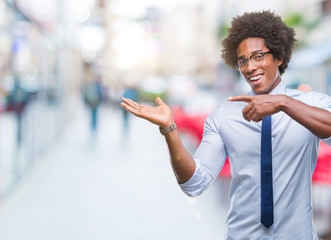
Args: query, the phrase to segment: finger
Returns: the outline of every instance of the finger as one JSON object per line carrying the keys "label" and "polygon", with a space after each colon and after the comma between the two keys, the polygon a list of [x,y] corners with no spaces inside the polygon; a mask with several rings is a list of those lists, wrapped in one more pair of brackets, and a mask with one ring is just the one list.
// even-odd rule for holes
{"label": "finger", "polygon": [[250,121],[254,119],[251,118],[255,115],[255,111],[253,110],[249,111],[246,115],[246,120]]}
{"label": "finger", "polygon": [[121,100],[126,103],[130,105],[133,105],[138,104],[132,100],[131,99],[122,97]]}
{"label": "finger", "polygon": [[143,117],[143,114],[140,108],[136,108],[129,105],[124,102],[122,102],[121,105],[123,107],[131,113],[135,115],[135,116],[142,117]]}
{"label": "finger", "polygon": [[129,107],[126,103],[122,102],[121,101],[120,105],[127,110],[128,110]]}
{"label": "finger", "polygon": [[247,105],[242,111],[244,119],[248,121],[252,120],[251,119],[251,117],[255,112],[252,106],[251,105]]}
{"label": "finger", "polygon": [[259,122],[263,120],[263,116],[262,118],[259,114],[254,113],[251,117],[251,120],[255,122]]}
{"label": "finger", "polygon": [[139,107],[139,104],[132,100],[131,99],[122,97],[123,98],[121,98],[123,102],[124,102],[128,105],[134,107]]}
{"label": "finger", "polygon": [[160,97],[158,97],[155,99],[155,103],[159,106],[164,104],[164,103]]}
{"label": "finger", "polygon": [[237,96],[233,96],[228,98],[229,101],[243,101],[248,103],[252,101],[253,97],[254,96],[244,95],[241,95]]}
{"label": "finger", "polygon": [[127,110],[131,112],[131,108],[133,111],[133,108],[131,106],[124,102],[122,102],[119,104]]}

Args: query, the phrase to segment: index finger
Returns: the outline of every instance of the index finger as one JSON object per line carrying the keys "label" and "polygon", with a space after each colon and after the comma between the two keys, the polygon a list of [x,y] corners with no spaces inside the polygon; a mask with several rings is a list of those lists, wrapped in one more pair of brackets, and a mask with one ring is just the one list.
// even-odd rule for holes
{"label": "index finger", "polygon": [[238,96],[233,96],[228,98],[229,101],[243,101],[249,103],[251,100],[252,102],[253,96],[245,95],[240,95]]}

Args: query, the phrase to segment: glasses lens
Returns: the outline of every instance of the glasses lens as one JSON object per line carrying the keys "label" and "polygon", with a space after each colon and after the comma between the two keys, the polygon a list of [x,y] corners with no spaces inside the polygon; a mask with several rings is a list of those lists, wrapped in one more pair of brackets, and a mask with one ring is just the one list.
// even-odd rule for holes
{"label": "glasses lens", "polygon": [[241,68],[244,67],[247,63],[247,59],[241,59],[237,61],[236,66],[239,70]]}
{"label": "glasses lens", "polygon": [[255,66],[259,66],[263,63],[264,55],[263,53],[258,53],[251,56],[251,61]]}
{"label": "glasses lens", "polygon": [[258,67],[260,67],[263,63],[265,53],[266,54],[270,53],[270,50],[269,52],[261,53],[257,53],[250,56],[252,57],[248,58],[239,59],[236,64],[237,69],[240,70],[248,65],[248,61],[250,60],[252,64]]}

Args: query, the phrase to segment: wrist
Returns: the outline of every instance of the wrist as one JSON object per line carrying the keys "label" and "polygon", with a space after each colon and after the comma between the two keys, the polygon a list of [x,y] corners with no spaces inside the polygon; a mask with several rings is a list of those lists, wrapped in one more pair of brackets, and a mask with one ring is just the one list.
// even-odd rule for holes
{"label": "wrist", "polygon": [[174,120],[172,116],[171,118],[170,118],[166,121],[162,123],[159,124],[159,127],[162,128],[166,128],[170,126],[170,125],[174,123]]}
{"label": "wrist", "polygon": [[175,122],[172,122],[172,123],[168,125],[168,126],[164,128],[160,126],[159,129],[161,134],[164,135],[165,135],[170,132],[178,128],[177,127],[177,126]]}
{"label": "wrist", "polygon": [[286,111],[286,110],[289,104],[289,102],[291,98],[285,95],[283,95],[278,103],[278,107],[279,111],[287,112]]}

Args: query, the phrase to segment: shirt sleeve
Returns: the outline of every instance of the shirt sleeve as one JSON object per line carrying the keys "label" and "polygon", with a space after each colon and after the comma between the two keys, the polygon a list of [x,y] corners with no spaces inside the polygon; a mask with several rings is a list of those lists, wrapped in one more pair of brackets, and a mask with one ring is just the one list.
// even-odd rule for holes
{"label": "shirt sleeve", "polygon": [[328,95],[321,92],[315,91],[311,93],[313,94],[314,92],[315,97],[315,101],[316,107],[318,107],[329,111],[330,113],[331,111],[331,97]]}
{"label": "shirt sleeve", "polygon": [[[316,98],[315,97],[316,106],[320,108],[324,109],[330,112],[331,112],[331,97],[328,95],[321,92],[318,92],[316,91],[312,93],[314,93]],[[331,146],[331,137],[324,139],[320,139],[324,142],[330,146]]]}
{"label": "shirt sleeve", "polygon": [[207,188],[216,178],[218,174],[222,168],[225,162],[227,154],[218,126],[220,122],[220,108],[218,107],[209,115],[205,122],[203,137],[202,141],[199,146],[193,157],[196,163],[196,167],[194,175],[186,182],[183,184],[179,184],[181,188],[187,195],[192,196],[197,196],[204,192]]}

